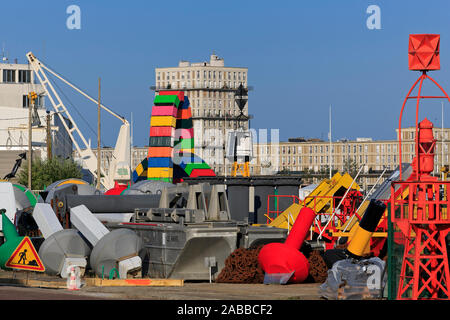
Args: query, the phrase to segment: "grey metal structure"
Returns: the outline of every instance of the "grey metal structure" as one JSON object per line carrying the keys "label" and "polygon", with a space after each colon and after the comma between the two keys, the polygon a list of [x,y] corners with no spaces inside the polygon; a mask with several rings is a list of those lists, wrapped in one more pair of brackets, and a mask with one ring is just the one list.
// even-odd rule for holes
{"label": "grey metal structure", "polygon": [[[391,186],[392,182],[397,181],[399,178],[399,167],[397,167],[389,177],[381,183],[379,187],[370,195],[369,199],[378,199],[385,200],[390,199],[391,193]],[[408,163],[403,163],[402,166],[402,178],[403,178],[405,182],[409,177],[413,171],[413,167]],[[399,188],[398,184],[395,188]]]}
{"label": "grey metal structure", "polygon": [[117,272],[116,277],[126,278],[128,273],[135,273],[141,270],[142,265],[142,261],[139,255],[142,249],[142,240],[131,229],[121,228],[112,231],[108,230],[86,206],[81,205],[70,209],[70,218],[73,225],[83,234],[93,247],[90,257],[90,266],[97,276],[109,275],[115,268]]}
{"label": "grey metal structure", "polygon": [[[125,228],[121,228],[113,230],[100,239],[93,249],[90,256],[90,266],[97,276],[101,276],[108,277],[115,268],[117,271],[116,277],[125,278],[127,273],[133,274],[141,271],[142,260],[138,255],[143,255],[142,250],[143,248],[141,239],[133,230]],[[136,257],[139,259],[135,262],[131,269],[127,269],[124,275],[119,274],[121,263],[128,259],[132,259]]]}
{"label": "grey metal structure", "polygon": [[73,226],[80,231],[89,242],[94,247],[99,241],[104,236],[110,232],[89,210],[85,205],[79,205],[81,206],[74,207],[70,209],[70,220]]}
{"label": "grey metal structure", "polygon": [[65,279],[68,275],[68,267],[75,266],[80,269],[82,275],[87,267],[87,262],[91,249],[86,241],[77,230],[71,229],[63,229],[52,208],[49,203],[37,203],[33,211],[33,217],[36,222],[43,237],[45,239],[39,248],[39,254],[46,269],[46,273],[55,275],[59,275]]}
{"label": "grey metal structure", "polygon": [[132,185],[128,188],[122,192],[122,195],[134,195],[157,194],[161,194],[163,189],[167,187],[171,187],[175,185],[167,182],[152,180],[144,180],[136,183]]}
{"label": "grey metal structure", "polygon": [[33,217],[38,226],[40,231],[42,235],[45,239],[49,237],[54,233],[63,230],[63,229],[60,223],[50,205],[46,203],[37,203],[33,211]]}
{"label": "grey metal structure", "polygon": [[117,228],[124,227],[131,228],[142,238],[144,247],[143,264],[143,274],[151,277],[180,278],[187,280],[210,280],[210,271],[216,276],[224,266],[225,260],[237,247],[250,247],[270,242],[280,242],[285,240],[287,230],[278,228],[250,226],[246,221],[232,221],[226,191],[224,185],[212,185],[204,183],[190,185],[180,184],[163,190],[158,208],[136,209],[132,223],[113,225],[107,225],[111,228]]}
{"label": "grey metal structure", "polygon": [[[77,185],[59,189],[53,195],[54,211],[60,216],[69,217],[72,223],[91,244],[92,249],[89,262],[91,269],[99,276],[107,277],[115,268],[123,278],[127,273],[137,274],[141,271],[143,276],[171,278],[181,278],[187,280],[207,280],[217,275],[224,266],[225,260],[237,247],[252,247],[271,242],[280,242],[285,241],[287,230],[264,226],[253,226],[249,222],[249,202],[243,205],[238,198],[245,195],[248,200],[251,181],[246,181],[242,184],[243,188],[231,202],[228,198],[232,187],[222,183],[182,183],[175,185],[167,184],[160,190],[163,185],[152,183],[139,185],[140,194],[117,195],[77,195]],[[118,215],[131,213],[131,219],[119,222],[99,219],[101,214]],[[232,215],[233,206],[243,212],[238,219]],[[272,181],[268,181],[266,185],[270,185]],[[149,191],[142,194],[143,189]],[[252,188],[259,188],[256,184]]]}
{"label": "grey metal structure", "polygon": [[[80,195],[99,195],[103,193],[99,190],[98,190],[93,186],[88,184],[84,181],[79,179],[63,179],[65,180],[60,180],[53,183],[48,186],[45,191],[46,192],[45,199],[45,203],[50,203],[54,198],[58,198],[61,194],[69,192]],[[79,181],[79,184],[71,182],[72,183],[63,183],[66,181]]]}
{"label": "grey metal structure", "polygon": [[52,275],[60,275],[63,277],[67,277],[67,268],[71,265],[77,265],[83,274],[88,265],[87,262],[91,252],[91,248],[78,230],[72,229],[64,229],[52,234],[44,240],[39,249],[38,253],[46,269],[45,272]]}
{"label": "grey metal structure", "polygon": [[[214,185],[225,185],[230,211],[231,219],[240,221],[241,220],[248,221],[253,224],[262,224],[266,223],[268,196],[277,194],[282,195],[293,195],[298,197],[302,179],[294,176],[260,176],[256,177],[214,177],[192,178],[184,178],[184,182],[188,184],[208,183]],[[292,204],[292,198],[279,198],[278,201],[279,210],[284,210]]]}

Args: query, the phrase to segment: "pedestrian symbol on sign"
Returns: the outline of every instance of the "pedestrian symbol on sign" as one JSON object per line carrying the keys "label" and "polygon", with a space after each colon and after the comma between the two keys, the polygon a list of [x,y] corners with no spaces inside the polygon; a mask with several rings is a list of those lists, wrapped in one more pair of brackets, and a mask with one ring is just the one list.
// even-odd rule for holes
{"label": "pedestrian symbol on sign", "polygon": [[26,259],[27,261],[26,255],[27,249],[24,249],[24,251],[20,253],[19,254],[20,260],[19,258],[18,264],[21,264],[22,259],[23,260],[23,264],[26,264]]}

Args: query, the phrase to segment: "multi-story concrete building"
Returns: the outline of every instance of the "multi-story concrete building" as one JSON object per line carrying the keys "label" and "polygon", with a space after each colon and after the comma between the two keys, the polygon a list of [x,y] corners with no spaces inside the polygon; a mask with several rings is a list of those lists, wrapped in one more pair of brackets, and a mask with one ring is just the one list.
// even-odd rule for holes
{"label": "multi-story concrete building", "polygon": [[50,132],[52,147],[52,155],[59,156],[66,158],[72,154],[72,143],[58,116],[53,112],[47,113],[45,105],[45,92],[43,87],[40,83],[36,83],[35,78],[30,66],[27,64],[10,63],[0,62],[0,178],[9,173],[20,153],[27,151],[29,138],[28,129],[29,107],[30,103],[28,97],[29,92],[36,92],[38,96],[35,102],[36,109],[36,113],[33,112],[32,139],[32,147],[33,153],[44,159],[47,157],[47,115],[50,115]]}
{"label": "multi-story concrete building", "polygon": [[[195,153],[205,160],[217,174],[225,175],[230,172],[232,163],[226,162],[224,152],[226,141],[227,131],[239,128],[248,129],[248,120],[238,120],[237,116],[241,113],[235,101],[235,92],[241,83],[247,89],[248,73],[248,68],[242,67],[226,67],[223,59],[212,53],[209,62],[196,62],[180,61],[177,67],[155,68],[155,84],[152,88],[157,93],[162,90],[183,90],[189,99],[192,111],[194,131]],[[248,103],[243,110],[243,114],[248,118]]]}

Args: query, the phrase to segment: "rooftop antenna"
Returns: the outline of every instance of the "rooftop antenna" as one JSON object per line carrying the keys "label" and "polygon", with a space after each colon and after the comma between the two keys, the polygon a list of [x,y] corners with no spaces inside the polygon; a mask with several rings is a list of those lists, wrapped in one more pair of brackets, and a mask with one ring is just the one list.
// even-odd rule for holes
{"label": "rooftop antenna", "polygon": [[3,41],[2,46],[2,61],[6,61],[8,60],[5,54],[5,44]]}

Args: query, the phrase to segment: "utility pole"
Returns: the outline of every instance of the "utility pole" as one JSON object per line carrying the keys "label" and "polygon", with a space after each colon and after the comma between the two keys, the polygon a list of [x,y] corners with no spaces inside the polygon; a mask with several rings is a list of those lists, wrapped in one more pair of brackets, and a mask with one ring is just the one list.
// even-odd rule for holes
{"label": "utility pole", "polygon": [[38,95],[34,92],[30,92],[28,96],[28,106],[29,110],[28,117],[28,162],[28,189],[32,190],[32,110],[34,107],[35,101]]}
{"label": "utility pole", "polygon": [[[133,136],[133,112],[131,112],[131,116],[130,131],[130,168],[134,168],[133,161],[133,143],[134,145]],[[130,181],[132,181],[133,175],[133,170],[131,169],[130,172]]]}
{"label": "utility pole", "polygon": [[331,127],[331,106],[330,104],[329,111],[329,179],[333,178],[332,177],[332,138],[331,131],[332,133]]}
{"label": "utility pole", "polygon": [[[442,120],[441,129],[441,169],[445,168],[444,167],[444,104],[445,103],[441,102],[441,122]],[[442,175],[441,179],[444,180],[444,173],[442,172],[441,177]],[[444,170],[440,170],[442,171]]]}
{"label": "utility pole", "polygon": [[97,184],[96,188],[100,190],[101,184],[100,185],[101,174],[101,149],[100,145],[101,141],[101,129],[100,120],[101,100],[101,81],[99,76],[98,83],[98,127],[97,148]]}
{"label": "utility pole", "polygon": [[51,131],[51,118],[50,111],[47,111],[46,122],[46,131],[47,149],[47,159],[50,160],[52,159],[52,150]]}

